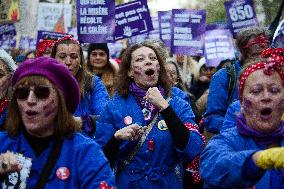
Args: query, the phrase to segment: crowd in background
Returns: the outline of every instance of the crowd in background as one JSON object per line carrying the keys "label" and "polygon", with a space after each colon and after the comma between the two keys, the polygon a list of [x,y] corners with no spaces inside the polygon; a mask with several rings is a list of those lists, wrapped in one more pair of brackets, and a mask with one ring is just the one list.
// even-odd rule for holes
{"label": "crowd in background", "polygon": [[[208,66],[204,57],[192,57],[181,55],[170,56],[168,50],[161,41],[147,41],[129,46],[122,50],[119,58],[113,59],[110,55],[109,48],[106,43],[89,44],[85,53],[80,43],[68,35],[56,40],[42,39],[39,43],[36,51],[22,54],[13,49],[8,53],[0,48],[0,123],[2,132],[0,134],[1,145],[0,150],[0,179],[6,187],[21,188],[132,188],[252,188],[284,188],[283,179],[284,157],[284,128],[282,116],[284,109],[284,51],[283,46],[271,48],[271,34],[261,28],[250,28],[240,32],[234,41],[239,52],[237,59],[232,60],[228,59],[221,61],[217,67]],[[16,172],[19,178],[6,178]]]}

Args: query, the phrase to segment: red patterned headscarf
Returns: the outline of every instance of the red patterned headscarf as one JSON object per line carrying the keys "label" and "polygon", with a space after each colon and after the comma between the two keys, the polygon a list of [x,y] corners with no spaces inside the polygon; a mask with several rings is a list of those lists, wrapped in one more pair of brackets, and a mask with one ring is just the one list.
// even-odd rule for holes
{"label": "red patterned headscarf", "polygon": [[54,40],[45,39],[41,39],[38,44],[37,48],[36,57],[39,57],[43,55],[47,48],[52,48],[55,42]]}
{"label": "red patterned headscarf", "polygon": [[269,39],[264,35],[260,35],[258,36],[253,40],[242,47],[242,49],[246,50],[247,49],[252,47],[253,45],[258,44],[262,46],[264,46],[268,44],[269,44]]}
{"label": "red patterned headscarf", "polygon": [[56,41],[56,43],[58,43],[62,41],[69,40],[70,40],[79,45],[80,45],[79,41],[75,39],[74,39],[72,35],[66,35]]}
{"label": "red patterned headscarf", "polygon": [[272,75],[275,70],[280,76],[282,81],[283,86],[284,84],[284,48],[269,48],[263,51],[261,57],[266,60],[262,61],[252,65],[247,68],[246,69],[241,75],[239,81],[239,85],[238,90],[239,94],[239,98],[242,102],[242,97],[244,88],[244,84],[249,75],[253,72],[257,70],[263,69],[264,74],[268,75]]}

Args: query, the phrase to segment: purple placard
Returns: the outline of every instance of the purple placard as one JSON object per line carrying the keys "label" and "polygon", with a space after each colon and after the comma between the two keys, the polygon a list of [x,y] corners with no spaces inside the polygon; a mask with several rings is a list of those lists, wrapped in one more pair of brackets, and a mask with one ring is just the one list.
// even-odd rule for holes
{"label": "purple placard", "polygon": [[37,39],[36,44],[38,44],[39,40],[42,39],[52,39],[56,40],[65,36],[66,34],[67,36],[66,32],[64,35],[64,33],[60,33],[48,31],[45,31],[39,30],[37,34]]}
{"label": "purple placard", "polygon": [[148,34],[146,33],[144,34],[142,34],[134,36],[128,39],[128,46],[130,46],[134,44],[138,44],[144,42],[147,38],[148,40]]}
{"label": "purple placard", "polygon": [[159,40],[160,40],[160,30],[158,17],[152,17],[153,30],[149,32],[148,37],[148,39]]}
{"label": "purple placard", "polygon": [[37,42],[36,44],[37,41],[35,39],[31,38],[28,36],[21,36],[19,44],[19,49],[23,49],[27,51],[36,50],[36,46]]}
{"label": "purple placard", "polygon": [[241,30],[246,28],[258,26],[258,22],[253,4],[253,0],[233,0],[235,1],[226,2],[224,3],[228,20],[228,25],[230,29],[234,36]]}
{"label": "purple placard", "polygon": [[16,29],[14,24],[2,24],[4,25],[0,25],[0,47],[4,49],[9,49],[15,47],[16,47]]}
{"label": "purple placard", "polygon": [[205,32],[205,52],[206,66],[211,67],[215,67],[219,65],[220,61],[227,59],[234,59],[235,57],[233,42],[232,38],[233,38],[231,33],[230,30],[210,30]]}
{"label": "purple placard", "polygon": [[175,54],[189,55],[194,56],[201,56],[205,53],[203,51],[204,43],[204,36],[206,28],[206,10],[196,10],[176,9],[172,9],[171,35],[172,39],[171,44],[171,52]]}
{"label": "purple placard", "polygon": [[147,3],[147,0],[140,0],[138,1],[134,1],[116,6],[115,11],[115,21],[116,25],[115,32],[115,40],[118,40],[131,37],[142,34],[147,33],[152,30],[153,30],[153,27]]}
{"label": "purple placard", "polygon": [[164,43],[166,47],[171,48],[171,25],[172,11],[158,11],[158,17],[160,32],[160,38]]}
{"label": "purple placard", "polygon": [[221,29],[228,29],[228,26],[226,22],[217,22],[215,23],[207,24],[206,27],[206,31],[210,30]]}
{"label": "purple placard", "polygon": [[113,33],[115,29],[115,0],[95,0],[91,1],[87,0],[77,0],[77,21],[78,39],[80,42],[91,43],[104,43],[113,40]]}

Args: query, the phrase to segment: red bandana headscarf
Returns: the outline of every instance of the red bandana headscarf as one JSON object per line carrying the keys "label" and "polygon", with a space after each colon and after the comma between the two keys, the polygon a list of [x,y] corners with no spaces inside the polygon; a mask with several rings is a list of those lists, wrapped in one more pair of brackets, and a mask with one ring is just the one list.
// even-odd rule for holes
{"label": "red bandana headscarf", "polygon": [[261,57],[267,60],[266,61],[260,62],[259,62],[248,67],[241,75],[239,81],[239,98],[242,102],[242,97],[244,88],[244,84],[249,75],[253,72],[257,70],[263,69],[264,74],[269,75],[273,75],[271,74],[275,71],[280,75],[282,82],[283,86],[284,84],[284,48],[269,48],[265,50],[262,53]]}
{"label": "red bandana headscarf", "polygon": [[56,42],[53,40],[45,39],[41,39],[38,44],[37,48],[36,57],[39,57],[43,55],[47,48],[52,48],[54,43]]}

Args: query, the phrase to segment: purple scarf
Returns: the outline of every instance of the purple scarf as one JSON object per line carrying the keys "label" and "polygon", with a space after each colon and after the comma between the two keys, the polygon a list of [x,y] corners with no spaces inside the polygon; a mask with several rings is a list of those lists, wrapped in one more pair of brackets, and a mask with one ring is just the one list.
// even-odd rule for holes
{"label": "purple scarf", "polygon": [[258,144],[263,145],[268,145],[274,143],[272,142],[280,141],[284,136],[284,124],[281,120],[280,127],[280,128],[275,131],[271,133],[262,133],[253,129],[246,124],[246,122],[245,118],[243,114],[239,114],[241,115],[237,116],[237,129],[240,134],[246,136],[254,138],[254,139]]}
{"label": "purple scarf", "polygon": [[[143,89],[138,86],[133,82],[129,87],[129,89],[136,98],[137,101],[143,113],[144,117],[144,119],[148,125],[151,121],[152,121],[157,112],[159,111],[157,107],[156,108],[153,104],[142,98],[147,95],[146,94],[147,90]],[[165,92],[163,88],[159,86],[158,88],[163,97]]]}

